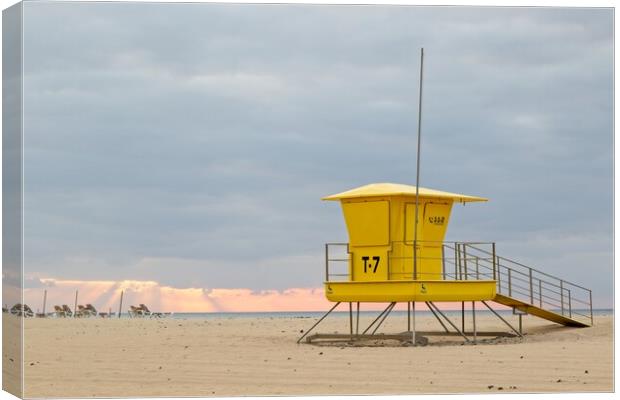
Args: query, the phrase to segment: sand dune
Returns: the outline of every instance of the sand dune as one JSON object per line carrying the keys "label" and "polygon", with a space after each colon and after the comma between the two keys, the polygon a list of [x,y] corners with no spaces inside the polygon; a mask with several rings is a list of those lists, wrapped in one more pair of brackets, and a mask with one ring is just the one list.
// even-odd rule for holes
{"label": "sand dune", "polygon": [[[31,319],[25,322],[25,393],[26,397],[153,396],[220,396],[255,395],[467,393],[516,392],[613,391],[613,357],[612,316],[597,317],[593,328],[566,328],[531,317],[524,317],[525,339],[509,339],[495,344],[462,345],[459,338],[432,339],[433,345],[412,348],[399,346],[369,347],[296,345],[301,330],[308,329],[315,320],[307,318],[228,318],[193,320],[120,319],[102,320]],[[348,319],[341,317],[326,320],[319,330],[325,333],[348,332]],[[499,320],[487,315],[477,317],[479,330],[508,330]],[[406,328],[406,317],[395,317],[387,320],[383,332],[399,332]],[[418,316],[417,329],[440,330],[440,326],[430,316]],[[359,325],[364,326],[372,319],[366,315]]]}

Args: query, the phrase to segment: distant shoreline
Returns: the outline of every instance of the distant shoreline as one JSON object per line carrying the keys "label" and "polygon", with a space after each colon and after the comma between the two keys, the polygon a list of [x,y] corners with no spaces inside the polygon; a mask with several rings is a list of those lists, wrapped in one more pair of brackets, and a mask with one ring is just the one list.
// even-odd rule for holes
{"label": "distant shoreline", "polygon": [[[277,311],[239,312],[173,312],[167,315],[161,318],[184,319],[206,319],[229,318],[319,318],[325,314],[326,310],[320,311]],[[614,310],[610,308],[593,309],[593,316],[606,316],[614,314]],[[341,318],[349,316],[349,310],[333,311],[331,317]],[[447,310],[441,310],[447,315],[457,317],[461,315],[461,309],[451,309]],[[378,310],[360,310],[360,315],[365,316],[376,315],[382,311]],[[407,310],[395,310],[391,312],[391,316],[407,316]],[[512,309],[495,309],[496,312],[502,315],[513,315]],[[492,313],[488,309],[476,308],[476,315],[489,315]],[[148,316],[144,317],[130,317],[127,312],[123,312],[120,318],[127,319],[149,318]],[[416,315],[432,315],[428,309],[416,310]],[[471,310],[467,304],[465,312],[467,316],[471,316]],[[589,314],[589,310],[581,309],[576,309],[573,311],[580,311],[585,314]],[[117,313],[111,318],[118,318]],[[55,318],[63,319],[59,317],[48,317],[47,318]],[[355,308],[352,313],[356,314]],[[91,318],[101,318],[92,316]]]}

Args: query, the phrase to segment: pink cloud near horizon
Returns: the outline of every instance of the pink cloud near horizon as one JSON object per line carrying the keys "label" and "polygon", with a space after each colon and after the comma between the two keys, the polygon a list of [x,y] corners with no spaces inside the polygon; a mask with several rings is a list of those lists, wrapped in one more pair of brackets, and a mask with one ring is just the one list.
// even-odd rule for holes
{"label": "pink cloud near horizon", "polygon": [[[46,312],[54,311],[52,306],[66,304],[74,308],[76,289],[78,293],[78,304],[92,303],[99,311],[109,311],[118,312],[121,293],[123,293],[123,312],[127,311],[129,305],[147,304],[151,310],[166,312],[269,312],[326,311],[334,305],[325,298],[323,288],[290,288],[283,290],[261,290],[257,291],[246,288],[179,288],[163,285],[155,281],[139,281],[135,280],[115,281],[98,281],[61,280],[50,278],[41,278],[41,287],[24,289],[24,302],[36,311],[42,311],[44,291],[47,289]],[[387,303],[364,303],[361,308],[366,311],[384,309]],[[460,303],[442,303],[441,309],[460,309]],[[398,305],[395,309],[402,310],[407,309],[406,302]],[[340,306],[341,311],[348,310],[347,304]],[[419,304],[419,310],[426,310],[425,304]]]}
{"label": "pink cloud near horizon", "polygon": [[78,291],[78,304],[92,303],[99,311],[118,311],[121,292],[123,292],[123,311],[126,311],[129,305],[146,304],[153,310],[168,312],[247,312],[270,311],[320,311],[328,308],[330,304],[325,297],[322,288],[291,288],[283,290],[262,290],[256,291],[245,288],[179,288],[163,285],[155,281],[89,281],[48,279],[40,279],[43,287],[24,289],[24,301],[34,309],[42,310],[44,290],[47,290],[46,311],[52,311],[54,305],[66,304],[73,308],[76,290]]}

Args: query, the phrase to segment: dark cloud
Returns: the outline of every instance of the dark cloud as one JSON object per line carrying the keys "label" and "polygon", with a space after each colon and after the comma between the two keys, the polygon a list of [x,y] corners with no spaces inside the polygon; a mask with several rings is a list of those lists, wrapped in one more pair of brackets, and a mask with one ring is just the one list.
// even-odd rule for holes
{"label": "dark cloud", "polygon": [[612,141],[613,15],[610,9],[192,4],[72,3],[26,3],[25,8],[25,66],[26,248],[27,272],[72,279],[156,279],[174,285],[267,288],[320,285],[322,243],[347,238],[338,205],[320,203],[321,196],[375,181],[414,183],[419,47],[426,50],[422,163],[422,186],[489,197],[490,203],[455,207],[449,239],[494,241],[512,257],[594,287],[606,299],[612,292]]}

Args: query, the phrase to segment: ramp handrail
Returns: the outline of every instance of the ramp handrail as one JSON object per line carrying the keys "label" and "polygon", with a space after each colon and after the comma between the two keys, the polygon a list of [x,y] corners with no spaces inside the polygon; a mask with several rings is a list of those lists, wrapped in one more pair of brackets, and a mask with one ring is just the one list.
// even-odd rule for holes
{"label": "ramp handrail", "polygon": [[[527,304],[576,320],[582,320],[586,319],[593,324],[592,295],[591,290],[584,287],[554,276],[523,264],[498,255],[485,249],[479,243],[455,242],[454,247],[458,253],[462,253],[462,257],[466,260],[473,257],[487,268],[494,268],[497,284],[497,293],[519,300]],[[490,260],[491,256],[495,258],[492,267]]]}

